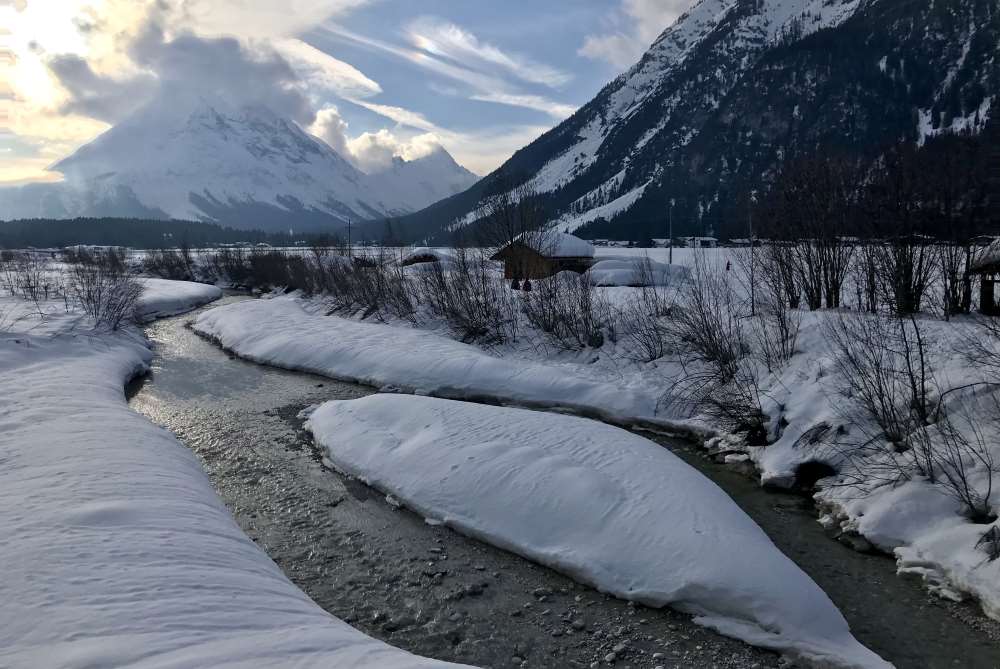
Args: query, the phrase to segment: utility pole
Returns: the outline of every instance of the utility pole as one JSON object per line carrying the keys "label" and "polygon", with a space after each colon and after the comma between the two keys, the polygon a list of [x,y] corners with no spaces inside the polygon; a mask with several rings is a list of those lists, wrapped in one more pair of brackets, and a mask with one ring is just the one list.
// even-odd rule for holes
{"label": "utility pole", "polygon": [[675,203],[675,199],[671,197],[669,210],[668,239],[668,245],[669,249],[668,256],[668,264],[672,265],[673,251],[673,234],[672,230],[673,212]]}
{"label": "utility pole", "polygon": [[347,219],[347,241],[349,257],[352,258],[353,256],[353,250],[351,238],[351,219],[349,216]]}

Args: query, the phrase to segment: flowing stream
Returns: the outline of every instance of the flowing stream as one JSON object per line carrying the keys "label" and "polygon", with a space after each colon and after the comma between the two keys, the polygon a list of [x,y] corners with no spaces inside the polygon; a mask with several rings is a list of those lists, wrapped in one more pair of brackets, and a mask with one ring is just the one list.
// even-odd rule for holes
{"label": "flowing stream", "polygon": [[[199,456],[216,489],[246,533],[321,607],[373,636],[422,655],[485,667],[664,667],[785,667],[776,655],[714,634],[669,609],[655,610],[617,600],[511,554],[464,537],[388,503],[382,495],[327,468],[298,414],[306,407],[331,399],[350,399],[373,393],[371,388],[263,366],[233,358],[186,327],[190,314],[153,323],[146,332],[157,348],[152,373],[129,386],[130,406],[171,431]],[[857,638],[901,668],[1000,668],[1000,627],[971,606],[947,603],[930,596],[917,584],[896,577],[891,559],[857,553],[826,537],[805,498],[766,492],[745,475],[713,463],[680,441],[651,435],[716,481],[763,527],[779,547],[812,576],[842,610]],[[230,295],[223,303],[246,298]]]}

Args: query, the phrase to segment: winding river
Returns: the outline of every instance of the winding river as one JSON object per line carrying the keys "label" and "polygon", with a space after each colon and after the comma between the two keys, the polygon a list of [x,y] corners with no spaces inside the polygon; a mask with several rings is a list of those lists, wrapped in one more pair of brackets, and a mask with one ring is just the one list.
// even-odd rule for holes
{"label": "winding river", "polygon": [[[425,522],[361,484],[327,468],[298,414],[304,409],[327,400],[355,398],[374,392],[371,388],[254,364],[234,358],[186,328],[190,314],[153,323],[146,332],[157,348],[152,373],[129,386],[130,406],[169,430],[194,451],[241,527],[318,605],[369,634],[418,654],[485,667],[636,667],[785,667],[776,655],[714,634],[674,611],[648,609],[611,598],[518,557]],[[817,581],[842,610],[858,639],[901,668],[1000,668],[1000,625],[983,617],[972,605],[948,603],[929,596],[918,584],[897,577],[891,559],[857,553],[825,537],[806,498],[763,491],[748,476],[709,461],[681,441],[651,435],[716,481],[765,529],[775,543]],[[229,295],[223,303],[247,298]]]}

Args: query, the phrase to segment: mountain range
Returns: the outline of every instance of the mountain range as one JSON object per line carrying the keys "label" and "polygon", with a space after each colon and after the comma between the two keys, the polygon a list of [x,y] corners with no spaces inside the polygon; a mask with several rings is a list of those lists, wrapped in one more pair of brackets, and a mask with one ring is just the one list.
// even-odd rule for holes
{"label": "mountain range", "polygon": [[[745,237],[746,204],[752,192],[766,189],[786,158],[831,154],[873,160],[898,141],[920,142],[943,132],[979,132],[1000,103],[1000,7],[995,0],[702,0],[660,35],[636,65],[608,85],[570,117],[516,153],[494,172],[479,181],[442,149],[414,161],[398,159],[377,174],[363,173],[328,145],[263,107],[230,108],[201,98],[194,104],[148,106],[52,167],[65,176],[64,182],[0,190],[0,218],[92,216],[173,217],[216,221],[233,227],[309,231],[350,220],[395,218],[394,232],[405,239],[447,243],[456,229],[477,224],[485,197],[527,181],[558,228],[589,237],[636,239],[666,236],[667,220],[673,218],[674,233]],[[368,236],[377,236],[382,227],[370,226]]]}
{"label": "mountain range", "polygon": [[414,238],[446,242],[455,228],[475,224],[484,198],[512,183],[529,182],[558,226],[584,236],[629,239],[664,237],[672,213],[675,234],[744,235],[748,194],[767,186],[785,157],[833,153],[873,159],[896,141],[921,141],[945,131],[981,131],[1000,91],[1000,7],[995,0],[702,0],[659,37],[636,65],[611,83],[572,116],[512,156],[505,164],[464,192],[400,220],[399,228]]}
{"label": "mountain range", "polygon": [[460,165],[440,146],[427,156],[408,161],[396,157],[388,168],[374,173],[363,173],[324,142],[304,132],[298,125],[262,106],[229,107],[221,101],[198,98],[186,103],[147,106],[49,168],[65,177],[61,182],[0,190],[0,218],[63,218],[79,216],[123,216],[209,220],[244,229],[305,231],[330,228],[350,220],[381,219],[411,212],[469,187],[478,178]]}

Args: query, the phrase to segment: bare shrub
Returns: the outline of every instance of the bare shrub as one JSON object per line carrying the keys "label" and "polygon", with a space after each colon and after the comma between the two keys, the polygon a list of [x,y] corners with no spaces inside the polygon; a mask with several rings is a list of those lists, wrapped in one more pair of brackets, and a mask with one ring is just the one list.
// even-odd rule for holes
{"label": "bare shrub", "polygon": [[990,506],[994,476],[1000,473],[1000,463],[995,458],[988,435],[994,435],[999,426],[996,397],[992,396],[992,407],[973,412],[968,402],[954,415],[945,411],[934,426],[936,434],[924,430],[926,444],[921,444],[922,449],[927,451],[924,475],[962,505],[965,514],[974,522],[991,522],[997,518]]}
{"label": "bare shrub", "polygon": [[172,249],[163,249],[161,250],[149,250],[143,260],[143,269],[148,273],[161,278],[175,280],[193,280],[190,263],[177,251]]}
{"label": "bare shrub", "polygon": [[663,357],[671,350],[669,338],[669,328],[665,320],[670,316],[672,307],[676,300],[676,286],[655,286],[651,262],[646,258],[637,268],[641,289],[637,292],[632,292],[618,314],[618,321],[625,340],[629,342],[633,360],[641,362],[651,362]]}
{"label": "bare shrub", "polygon": [[533,290],[525,295],[523,310],[528,322],[543,332],[554,346],[567,350],[581,350],[585,348],[599,348],[604,344],[605,310],[596,295],[589,276],[567,272],[562,272],[548,278],[536,281]]}
{"label": "bare shrub", "polygon": [[223,248],[213,254],[208,255],[205,260],[210,274],[217,278],[228,282],[233,286],[251,287],[251,271],[246,252],[241,248]]}
{"label": "bare shrub", "polygon": [[466,342],[477,341],[488,344],[503,344],[516,340],[518,331],[518,314],[519,306],[516,295],[506,287],[505,282],[491,268],[488,261],[481,255],[472,253],[463,248],[457,248],[454,263],[446,269],[438,264],[420,277],[420,297],[433,314],[443,319],[460,339]]}
{"label": "bare shrub", "polygon": [[[802,317],[797,308],[800,302],[796,244],[773,242],[763,245],[758,252],[753,247],[737,249],[734,255],[738,271],[737,275],[749,292],[751,281],[756,284],[755,291],[758,296],[750,324],[748,328],[760,357],[769,372],[774,372],[786,363],[794,354]],[[834,266],[833,261],[827,259],[826,266]]]}
{"label": "bare shrub", "polygon": [[745,325],[747,316],[742,313],[741,301],[726,276],[707,267],[703,258],[697,255],[691,279],[680,292],[679,305],[667,322],[671,339],[685,362],[683,376],[675,387],[676,400],[703,412],[734,431],[747,433],[748,442],[753,445],[765,445],[767,440],[766,417],[761,407],[762,396],[756,364],[750,357],[751,350]]}
{"label": "bare shrub", "polygon": [[785,365],[795,353],[801,324],[801,313],[795,309],[789,309],[772,294],[765,294],[757,309],[757,316],[752,322],[751,331],[760,357],[769,372],[775,372]]}
{"label": "bare shrub", "polygon": [[902,317],[879,314],[868,315],[843,313],[825,322],[824,333],[833,350],[835,364],[845,384],[845,392],[862,411],[881,429],[883,436],[899,450],[907,450],[907,435],[928,424],[933,407],[932,403],[933,371],[928,354],[928,343],[916,318],[912,316]]}
{"label": "bare shrub", "polygon": [[351,261],[344,261],[338,257],[332,257],[309,264],[317,269],[318,285],[331,294],[336,310],[345,311],[361,310],[361,318],[375,317],[381,319],[393,316],[413,321],[416,317],[416,303],[413,286],[402,268],[384,249],[380,249],[376,257],[364,259],[356,258]]}
{"label": "bare shrub", "polygon": [[136,306],[143,289],[142,284],[134,277],[110,264],[85,264],[79,263],[70,266],[70,290],[85,312],[94,319],[97,326],[114,330],[118,329],[121,325],[134,319]]}
{"label": "bare shrub", "polygon": [[0,284],[10,295],[33,303],[38,311],[41,312],[43,303],[56,294],[56,287],[47,258],[40,254],[29,252],[23,252],[14,254],[5,254],[4,258],[0,260]]}

